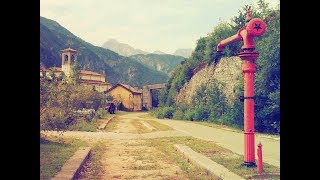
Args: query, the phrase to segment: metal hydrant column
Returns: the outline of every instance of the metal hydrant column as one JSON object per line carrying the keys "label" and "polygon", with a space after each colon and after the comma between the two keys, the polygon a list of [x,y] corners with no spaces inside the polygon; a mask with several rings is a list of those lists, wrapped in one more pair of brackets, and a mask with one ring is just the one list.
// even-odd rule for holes
{"label": "metal hydrant column", "polygon": [[255,63],[250,61],[251,60],[245,60],[242,68],[244,75],[244,139],[244,162],[254,166],[255,164],[255,151],[254,132],[254,74],[256,71]]}

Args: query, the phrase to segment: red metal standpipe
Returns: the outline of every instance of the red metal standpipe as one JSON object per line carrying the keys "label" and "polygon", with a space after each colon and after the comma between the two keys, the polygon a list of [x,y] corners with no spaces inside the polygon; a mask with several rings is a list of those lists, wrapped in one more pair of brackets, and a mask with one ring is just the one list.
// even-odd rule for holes
{"label": "red metal standpipe", "polygon": [[258,164],[257,169],[258,167],[258,173],[262,173],[263,169],[263,165],[262,154],[262,146],[260,142],[258,145],[257,153],[258,157]]}
{"label": "red metal standpipe", "polygon": [[264,34],[266,30],[266,25],[262,19],[258,18],[251,18],[250,11],[250,7],[247,12],[246,21],[245,27],[241,28],[236,34],[219,42],[217,46],[217,51],[221,52],[228,44],[239,41],[243,41],[243,46],[241,47],[241,51],[238,55],[244,63],[243,62],[242,70],[244,74],[244,162],[242,165],[249,167],[256,167],[254,150],[255,145],[254,138],[254,73],[256,72],[255,61],[259,55],[259,53],[255,51],[254,37],[260,36]]}

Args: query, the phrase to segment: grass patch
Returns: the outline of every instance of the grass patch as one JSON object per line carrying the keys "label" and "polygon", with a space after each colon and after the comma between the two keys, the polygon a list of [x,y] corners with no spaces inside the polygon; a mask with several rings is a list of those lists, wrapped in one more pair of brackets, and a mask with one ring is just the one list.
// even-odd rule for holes
{"label": "grass patch", "polygon": [[83,131],[92,132],[96,132],[97,130],[98,125],[97,120],[93,120],[92,122],[88,122],[84,121],[78,122],[68,127],[68,130],[73,131]]}
{"label": "grass patch", "polygon": [[102,164],[100,160],[102,159],[103,154],[106,150],[106,141],[98,141],[93,144],[91,151],[91,155],[88,161],[84,165],[84,166],[81,171],[77,177],[77,179],[100,179],[102,174],[104,173],[103,165]]}
{"label": "grass patch", "polygon": [[165,125],[153,120],[146,120],[147,124],[148,123],[155,128],[160,131],[165,131],[174,130],[174,129],[166,125]]}
{"label": "grass patch", "polygon": [[[214,161],[224,166],[231,171],[240,176],[246,178],[257,174],[257,168],[249,168],[241,166],[243,162],[243,156],[235,154],[231,151],[227,149],[217,145],[214,142],[202,140],[190,137],[172,137],[168,138],[160,138],[148,140],[152,146],[156,147],[161,150],[172,159],[179,164],[180,168],[185,171],[188,175],[190,179],[199,179],[196,177],[204,177],[204,179],[210,177],[207,171],[196,166],[190,163],[186,159],[182,154],[177,152],[173,145],[176,144],[184,144],[188,146],[195,151],[200,153],[208,157]],[[280,174],[280,168],[264,163],[264,174]],[[219,177],[214,176],[215,179]]]}
{"label": "grass patch", "polygon": [[[241,165],[243,162],[244,157],[242,156],[230,158],[222,157],[224,156],[220,157],[219,156],[218,154],[213,154],[209,156],[212,160],[224,166],[228,169],[237,174],[245,178],[249,176],[255,176],[253,175],[257,174],[257,168],[250,168],[242,166]],[[274,166],[270,165],[266,163],[263,163],[263,167],[265,175],[266,174],[280,174],[280,169]]]}
{"label": "grass patch", "polygon": [[71,138],[53,137],[48,137],[44,138],[40,138],[40,179],[49,179],[51,178],[61,170],[61,168],[66,161],[77,151],[79,147],[88,145],[86,143],[86,142],[76,139]]}
{"label": "grass patch", "polygon": [[141,134],[142,133],[148,133],[152,131],[150,130],[144,125],[143,125],[141,121],[137,119],[133,119],[131,122],[133,126],[134,126],[137,131],[137,133]]}

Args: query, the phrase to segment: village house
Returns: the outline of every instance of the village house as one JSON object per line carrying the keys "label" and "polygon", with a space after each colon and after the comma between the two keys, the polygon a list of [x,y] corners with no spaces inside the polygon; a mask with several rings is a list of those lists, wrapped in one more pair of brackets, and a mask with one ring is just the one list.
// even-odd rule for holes
{"label": "village house", "polygon": [[[47,69],[45,68],[41,68],[40,71],[40,77],[45,76],[49,76],[49,72],[52,71],[57,76],[58,76],[63,72],[69,78],[71,74],[71,70],[75,60],[77,59],[77,51],[73,49],[69,48],[62,50],[62,55],[61,53],[62,59],[62,64],[61,68],[59,67],[52,67]],[[85,70],[80,70],[80,83],[81,85],[90,86],[100,92],[104,92],[112,87],[112,85],[105,80],[105,75],[103,74]]]}
{"label": "village house", "polygon": [[118,105],[121,101],[122,103],[127,110],[132,111],[141,111],[142,109],[142,90],[132,87],[128,85],[122,84],[116,84],[116,85],[112,87],[104,92],[106,95],[110,95],[114,98],[113,101],[118,103]]}

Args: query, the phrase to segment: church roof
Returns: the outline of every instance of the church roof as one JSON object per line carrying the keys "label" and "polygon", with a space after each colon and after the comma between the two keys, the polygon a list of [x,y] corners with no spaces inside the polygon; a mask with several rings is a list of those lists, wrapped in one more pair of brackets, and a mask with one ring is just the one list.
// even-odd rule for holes
{"label": "church roof", "polygon": [[67,51],[78,52],[76,50],[72,49],[70,48],[71,47],[67,48],[63,50],[60,51],[64,52],[69,52]]}

